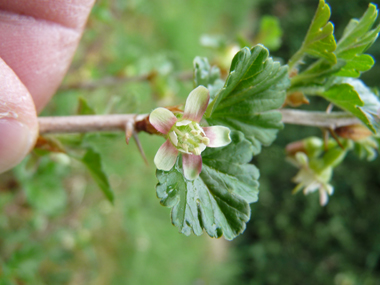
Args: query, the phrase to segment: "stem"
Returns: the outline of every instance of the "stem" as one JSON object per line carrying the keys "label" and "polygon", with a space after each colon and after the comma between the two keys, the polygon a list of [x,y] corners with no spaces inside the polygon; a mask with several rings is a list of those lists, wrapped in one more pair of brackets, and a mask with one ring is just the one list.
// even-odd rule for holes
{"label": "stem", "polygon": [[302,46],[290,59],[288,62],[289,70],[290,71],[292,71],[298,64],[302,59],[303,57],[304,51],[303,53]]}
{"label": "stem", "polygon": [[281,109],[282,119],[283,123],[288,124],[292,124],[308,126],[321,127],[334,129],[338,127],[351,125],[360,123],[360,120],[354,116],[348,113],[344,112],[336,112],[328,113],[324,112],[306,111],[287,109]]}
{"label": "stem", "polygon": [[148,115],[124,114],[126,115],[89,115],[73,116],[51,117],[40,117],[38,118],[40,134],[53,133],[84,133],[89,132],[112,131],[125,131],[126,125],[132,123],[134,126],[136,122],[144,120]]}
{"label": "stem", "polygon": [[[323,63],[323,59],[320,59],[309,65],[309,67],[304,70],[299,74],[291,78],[291,86],[293,86],[302,81],[320,76],[324,74],[324,72],[320,73],[306,73],[308,72],[315,69],[320,65]],[[290,59],[289,62],[290,64],[290,61],[293,59]],[[326,76],[328,73],[324,75]],[[290,67],[289,70],[291,70]],[[291,89],[291,88],[292,87],[288,88]]]}
{"label": "stem", "polygon": [[[38,119],[40,131],[40,134],[53,133],[75,133],[98,132],[105,131],[109,132],[114,131],[125,131],[127,123],[136,126],[136,132],[143,131],[147,131],[147,129],[143,127],[139,127],[138,123],[147,120],[148,115],[146,114],[139,115],[135,114],[120,114],[118,115],[91,115],[73,116],[51,117],[39,117]],[[341,112],[333,112],[329,114],[322,112],[303,111],[290,109],[282,109],[278,111],[282,114],[282,121],[286,124],[292,124],[318,127],[322,127],[334,129],[337,127],[351,125],[361,123],[358,119],[349,113]],[[153,131],[148,130],[149,133],[153,133]]]}

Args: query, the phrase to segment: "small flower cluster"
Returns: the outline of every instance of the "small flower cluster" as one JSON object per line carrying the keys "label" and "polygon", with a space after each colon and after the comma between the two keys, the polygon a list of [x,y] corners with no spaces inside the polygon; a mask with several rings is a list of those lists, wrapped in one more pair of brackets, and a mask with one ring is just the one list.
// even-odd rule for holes
{"label": "small flower cluster", "polygon": [[154,126],[156,130],[163,134],[167,140],[159,149],[154,159],[154,163],[158,169],[168,171],[173,167],[179,154],[182,153],[184,176],[189,180],[193,180],[197,178],[202,168],[202,160],[201,153],[208,147],[220,147],[228,145],[231,141],[230,136],[230,131],[228,128],[221,126],[201,127],[199,124],[207,108],[210,98],[208,89],[203,86],[199,86],[189,94],[186,101],[184,113],[177,116],[168,109],[160,107],[152,111],[149,118],[150,123]]}
{"label": "small flower cluster", "polygon": [[304,195],[314,192],[318,190],[320,198],[320,205],[325,206],[328,202],[329,194],[330,196],[333,194],[334,188],[329,182],[331,178],[333,167],[328,167],[324,168],[320,171],[317,171],[310,165],[308,157],[305,153],[301,152],[297,152],[295,155],[294,160],[295,163],[300,169],[296,176],[292,179],[296,183],[298,183],[293,192],[294,194],[303,189]]}

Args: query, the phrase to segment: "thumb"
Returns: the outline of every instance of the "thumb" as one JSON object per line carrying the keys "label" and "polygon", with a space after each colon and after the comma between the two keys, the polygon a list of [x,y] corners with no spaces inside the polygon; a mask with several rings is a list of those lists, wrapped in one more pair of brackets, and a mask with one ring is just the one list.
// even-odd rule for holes
{"label": "thumb", "polygon": [[9,66],[0,58],[0,173],[1,173],[17,165],[26,155],[34,145],[38,132],[38,124],[36,110],[32,98],[27,89]]}

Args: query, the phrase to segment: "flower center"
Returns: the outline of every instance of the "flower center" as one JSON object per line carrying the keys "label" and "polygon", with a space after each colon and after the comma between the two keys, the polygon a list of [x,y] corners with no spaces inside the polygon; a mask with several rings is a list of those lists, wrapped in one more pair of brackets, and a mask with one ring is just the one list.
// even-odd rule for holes
{"label": "flower center", "polygon": [[174,125],[169,133],[170,140],[176,147],[179,151],[186,153],[191,153],[195,155],[200,155],[201,153],[211,141],[206,137],[204,132],[202,128],[200,127],[198,123],[191,121],[187,120],[183,120],[178,122]]}

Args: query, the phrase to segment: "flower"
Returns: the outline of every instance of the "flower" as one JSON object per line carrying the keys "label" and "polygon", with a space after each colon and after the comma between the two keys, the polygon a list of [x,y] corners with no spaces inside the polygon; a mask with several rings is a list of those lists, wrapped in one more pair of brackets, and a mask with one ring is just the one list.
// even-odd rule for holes
{"label": "flower", "polygon": [[296,193],[302,189],[305,195],[316,191],[317,190],[319,191],[320,199],[320,205],[325,206],[328,202],[328,197],[333,194],[334,189],[332,185],[328,183],[331,179],[333,167],[325,167],[318,170],[318,164],[314,165],[310,163],[306,154],[302,152],[298,152],[295,154],[295,158],[292,162],[298,166],[301,169],[293,179],[294,183],[298,183],[292,193]]}
{"label": "flower", "polygon": [[163,134],[167,140],[159,149],[154,159],[154,163],[158,169],[168,171],[173,167],[179,154],[182,153],[184,176],[189,180],[193,180],[197,178],[202,168],[202,160],[201,153],[206,147],[220,147],[228,145],[231,141],[230,136],[230,130],[226,127],[221,126],[201,127],[199,124],[206,110],[210,98],[208,89],[203,86],[199,86],[191,92],[187,98],[183,114],[176,115],[167,109],[160,107],[152,111],[149,117],[150,122],[156,130]]}

